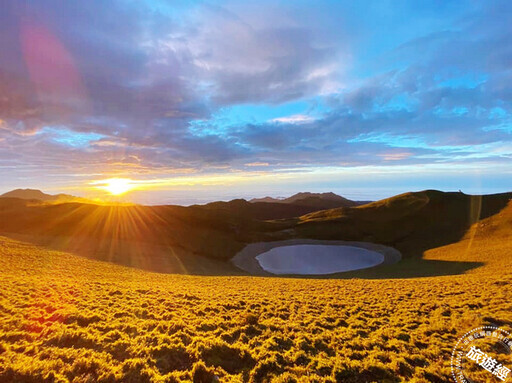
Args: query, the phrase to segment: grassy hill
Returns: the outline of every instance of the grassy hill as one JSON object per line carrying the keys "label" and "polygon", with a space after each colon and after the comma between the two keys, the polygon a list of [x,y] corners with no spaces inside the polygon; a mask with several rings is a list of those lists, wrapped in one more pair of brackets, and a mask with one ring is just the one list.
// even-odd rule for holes
{"label": "grassy hill", "polygon": [[500,212],[510,200],[512,193],[478,196],[428,190],[423,192],[407,193],[361,206],[318,211],[302,215],[301,207],[287,204],[267,203],[251,203],[241,200],[189,207],[173,206],[109,206],[75,203],[47,204],[12,198],[0,198],[0,233],[58,250],[69,251],[97,259],[154,271],[196,274],[240,274],[227,261],[248,243],[295,238],[305,238],[372,242],[394,247],[401,251],[405,260],[399,267],[411,266],[407,269],[379,267],[370,271],[346,273],[342,277],[369,276],[373,278],[427,275],[442,275],[466,272],[480,264],[454,260],[450,262],[428,261],[422,257],[428,250],[459,241],[473,223]]}
{"label": "grassy hill", "polygon": [[[427,250],[424,262],[474,262],[480,265],[462,275],[399,279],[370,280],[364,279],[337,280],[265,278],[239,276],[223,277],[203,277],[154,273],[84,258],[0,236],[0,382],[253,382],[450,382],[450,352],[458,337],[474,327],[493,323],[511,331],[512,317],[510,298],[512,291],[512,203],[499,212],[470,226],[459,242]],[[412,211],[421,211],[421,205],[415,198],[406,204]],[[374,205],[371,209],[386,209],[400,200]],[[474,376],[486,382],[486,371],[482,369]],[[304,221],[320,219],[317,215],[300,218]],[[336,212],[322,214],[334,219]],[[512,360],[502,360],[510,365]]]}
{"label": "grassy hill", "polygon": [[175,206],[144,207],[140,206],[108,206],[73,203],[51,204],[35,204],[30,201],[16,199],[4,198],[0,200],[0,231],[30,236],[35,240],[41,240],[63,249],[80,249],[85,246],[94,253],[107,253],[107,256],[126,258],[126,254],[116,247],[124,243],[130,243],[135,253],[147,246],[161,246],[178,251],[183,250],[191,254],[202,254],[211,258],[222,259],[242,248],[242,244],[237,242],[232,234],[234,222],[240,221],[220,212],[211,212],[206,209],[193,209]]}
{"label": "grassy hill", "polygon": [[316,212],[288,221],[284,227],[293,228],[296,236],[309,238],[330,239],[359,240],[379,243],[397,248],[406,257],[421,256],[426,250],[443,245],[456,242],[461,238],[472,224],[499,212],[508,204],[512,197],[512,193],[477,196],[468,195],[461,193],[448,193],[432,190],[428,190],[420,192],[407,193],[353,208],[340,208]]}
{"label": "grassy hill", "polygon": [[15,198],[27,200],[40,201],[51,203],[77,202],[82,203],[95,203],[87,199],[66,194],[59,194],[53,195],[45,193],[40,190],[36,189],[16,189],[0,195],[0,198]]}
{"label": "grassy hill", "polygon": [[320,210],[325,209],[324,204],[317,206],[313,206],[298,204],[271,202],[249,202],[242,199],[238,199],[227,202],[215,202],[207,204],[203,206],[197,205],[192,207],[208,209],[212,211],[224,211],[229,214],[242,218],[249,218],[259,220],[272,220],[297,217]]}

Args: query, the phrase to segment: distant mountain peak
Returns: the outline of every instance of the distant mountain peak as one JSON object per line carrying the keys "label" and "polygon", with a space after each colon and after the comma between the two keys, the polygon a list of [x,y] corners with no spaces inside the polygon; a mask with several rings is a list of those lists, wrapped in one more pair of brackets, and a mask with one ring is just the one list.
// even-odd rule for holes
{"label": "distant mountain peak", "polygon": [[300,192],[286,198],[275,198],[271,197],[257,198],[250,200],[251,203],[259,203],[263,202],[270,203],[274,203],[291,204],[304,206],[308,206],[326,209],[338,207],[351,207],[367,203],[367,201],[362,202],[350,200],[332,192],[317,193],[309,192]]}
{"label": "distant mountain peak", "polygon": [[285,199],[283,200],[286,201],[295,201],[307,198],[316,198],[324,200],[342,200],[349,201],[349,200],[343,197],[332,192],[317,193],[307,192],[300,192]]}
{"label": "distant mountain peak", "polygon": [[0,196],[0,198],[16,198],[26,200],[36,200],[48,202],[90,202],[83,198],[77,197],[70,195],[61,193],[59,194],[53,195],[45,193],[38,189],[16,189],[5,193]]}
{"label": "distant mountain peak", "polygon": [[11,198],[30,199],[34,199],[41,200],[45,201],[53,198],[53,196],[42,192],[41,190],[36,189],[32,189],[26,188],[28,189],[16,189],[0,195],[0,197],[5,198]]}

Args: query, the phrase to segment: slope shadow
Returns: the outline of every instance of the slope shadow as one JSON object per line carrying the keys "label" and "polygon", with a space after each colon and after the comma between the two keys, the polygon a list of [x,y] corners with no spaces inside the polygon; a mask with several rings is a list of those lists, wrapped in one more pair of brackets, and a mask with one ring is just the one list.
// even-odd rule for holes
{"label": "slope shadow", "polygon": [[367,269],[337,274],[336,277],[342,279],[352,278],[371,279],[402,279],[428,277],[449,276],[460,275],[484,265],[484,262],[441,261],[443,260],[426,260],[422,258],[406,258],[393,265],[388,265]]}
{"label": "slope shadow", "polygon": [[[65,251],[89,258],[157,272],[203,275],[248,275],[231,265],[228,260],[240,250],[243,243],[300,238],[372,242],[394,247],[403,253],[404,259],[396,265],[328,275],[322,278],[412,278],[462,274],[484,264],[477,262],[422,260],[425,251],[459,241],[473,223],[497,213],[507,205],[512,193],[484,196],[470,196],[459,193],[444,193],[436,191],[425,191],[398,196],[389,200],[351,209],[329,211],[309,222],[303,222],[298,219],[279,221],[252,221],[231,212],[177,207],[133,207],[129,208],[99,207],[77,204],[65,204],[36,208],[20,200],[6,198],[0,208],[0,230],[30,233],[44,233],[46,237],[27,234],[22,240],[52,249]],[[125,241],[136,237],[146,242]],[[19,240],[17,235],[5,235]],[[187,249],[175,245],[188,245]],[[196,254],[209,254],[205,258]]]}
{"label": "slope shadow", "polygon": [[426,251],[458,242],[463,239],[473,224],[500,213],[511,201],[512,193],[505,193],[481,196],[473,196],[460,193],[447,193],[431,190],[420,192],[408,193],[354,209],[336,210],[322,212],[303,221],[296,222],[295,233],[302,238],[326,240],[347,240],[377,243],[392,247],[400,251],[403,259],[395,265],[378,266],[368,269],[332,274],[322,278],[365,278],[369,279],[396,278],[412,278],[463,274],[485,264],[481,262],[427,260],[423,258]]}
{"label": "slope shadow", "polygon": [[1,236],[38,246],[51,251],[65,252],[91,260],[110,263],[156,273],[172,274],[216,276],[224,275],[228,276],[239,275],[246,275],[242,272],[228,262],[209,258],[191,253],[182,248],[163,245],[157,245],[132,241],[107,241],[99,244],[94,238],[78,237],[31,235],[6,232],[0,232]]}
{"label": "slope shadow", "polygon": [[[303,239],[295,239],[287,241],[267,242],[252,244],[232,258],[232,263],[254,276],[321,279],[350,279],[354,278],[367,279],[399,279],[459,275],[483,266],[486,262],[480,262],[424,259],[423,256],[396,259],[395,250],[384,246],[376,247],[372,244],[366,244],[374,246],[364,246],[364,243],[358,242],[336,241],[323,241]],[[389,258],[389,261],[370,268],[320,275],[316,274],[284,274],[274,275],[264,270],[260,265],[256,257],[274,248],[285,246],[292,246],[298,244],[312,244],[338,246],[351,246],[364,247],[379,252]]]}
{"label": "slope shadow", "polygon": [[[129,242],[122,243],[114,250],[107,247],[101,248],[88,241],[72,241],[68,238],[28,235],[4,232],[0,235],[16,240],[33,244],[50,250],[67,252],[82,257],[93,260],[112,263],[123,266],[136,268],[141,270],[166,274],[174,274],[216,276],[252,275],[225,261],[212,259],[189,253],[182,249]],[[363,279],[400,279],[456,275],[463,274],[470,270],[483,266],[484,262],[471,262],[428,260],[418,257],[401,259],[397,264],[379,266],[366,269],[323,275],[288,275],[264,276],[273,278],[346,279],[358,278]]]}

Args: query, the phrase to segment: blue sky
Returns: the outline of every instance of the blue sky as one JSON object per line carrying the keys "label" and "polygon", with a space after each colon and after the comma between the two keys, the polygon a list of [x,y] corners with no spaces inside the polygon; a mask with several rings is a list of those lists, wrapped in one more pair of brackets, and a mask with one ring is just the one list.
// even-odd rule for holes
{"label": "blue sky", "polygon": [[332,191],[358,199],[375,199],[410,190],[430,188],[486,193],[512,190],[512,87],[511,3],[507,1],[256,1],[112,1],[64,2],[53,0],[20,2],[8,0],[0,4],[0,192],[19,187],[36,187],[47,191],[89,195],[96,191],[88,186],[94,181],[114,177],[132,178],[149,186],[125,197],[144,203],[186,203],[265,195],[285,195],[300,191]]}

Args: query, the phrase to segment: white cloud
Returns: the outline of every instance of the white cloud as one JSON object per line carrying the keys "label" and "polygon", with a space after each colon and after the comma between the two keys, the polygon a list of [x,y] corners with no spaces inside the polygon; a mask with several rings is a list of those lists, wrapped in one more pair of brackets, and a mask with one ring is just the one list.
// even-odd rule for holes
{"label": "white cloud", "polygon": [[301,114],[297,114],[293,115],[276,118],[269,121],[271,122],[287,124],[302,124],[312,122],[316,119],[312,117],[307,115]]}

